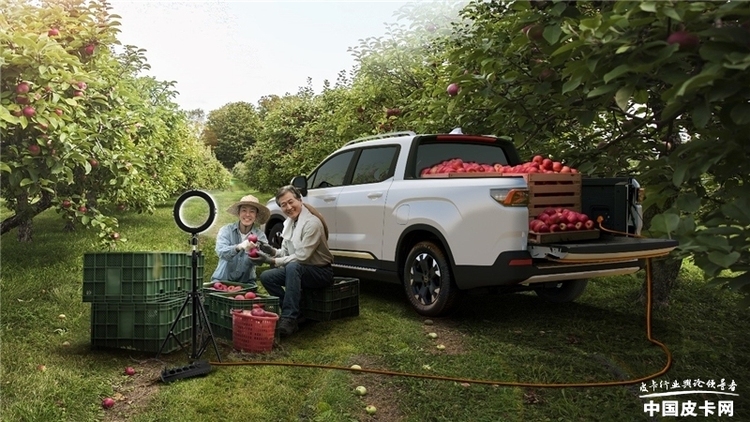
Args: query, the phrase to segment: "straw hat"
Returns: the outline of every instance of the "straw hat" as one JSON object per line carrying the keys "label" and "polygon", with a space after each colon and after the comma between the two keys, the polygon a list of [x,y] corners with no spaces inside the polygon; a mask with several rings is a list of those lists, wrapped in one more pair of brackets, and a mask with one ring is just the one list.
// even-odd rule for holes
{"label": "straw hat", "polygon": [[249,205],[255,207],[258,211],[257,215],[256,220],[258,224],[265,224],[268,220],[270,216],[270,212],[268,208],[264,205],[260,203],[256,196],[250,195],[246,195],[237,202],[231,205],[227,210],[227,212],[235,216],[239,216],[239,208],[243,205]]}

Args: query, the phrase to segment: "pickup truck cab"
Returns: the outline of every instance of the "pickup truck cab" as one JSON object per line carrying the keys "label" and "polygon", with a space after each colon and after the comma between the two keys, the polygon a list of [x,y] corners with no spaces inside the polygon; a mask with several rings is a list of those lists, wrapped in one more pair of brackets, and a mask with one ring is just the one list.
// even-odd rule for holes
{"label": "pickup truck cab", "polygon": [[[513,144],[497,137],[456,134],[417,135],[411,131],[363,138],[351,141],[330,155],[308,175],[295,177],[291,182],[303,193],[303,201],[315,207],[325,217],[329,230],[329,246],[334,256],[334,274],[402,284],[409,301],[418,314],[437,317],[453,310],[466,290],[486,288],[494,292],[534,291],[544,299],[557,302],[573,301],[582,294],[589,278],[634,273],[643,267],[645,258],[668,254],[678,243],[665,239],[647,239],[604,232],[596,239],[565,242],[533,243],[529,233],[530,209],[528,201],[529,183],[524,176],[493,173],[475,174],[470,177],[422,177],[422,170],[439,162],[452,159],[509,165],[521,164],[521,160]],[[593,218],[604,217],[603,226],[622,233],[639,234],[641,226],[641,209],[638,203],[639,187],[633,178],[583,179],[579,206]],[[272,213],[265,229],[270,242],[278,246],[285,217],[273,199],[267,204]]]}

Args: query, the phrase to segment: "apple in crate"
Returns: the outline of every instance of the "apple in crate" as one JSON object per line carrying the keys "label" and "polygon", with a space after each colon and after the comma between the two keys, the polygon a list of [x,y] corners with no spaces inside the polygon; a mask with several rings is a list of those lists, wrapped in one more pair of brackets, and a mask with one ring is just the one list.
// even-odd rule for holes
{"label": "apple in crate", "polygon": [[244,296],[246,300],[247,299],[255,299],[257,297],[255,293],[251,291],[247,292],[246,292]]}
{"label": "apple in crate", "polygon": [[237,295],[233,298],[236,300],[245,300],[245,296],[240,294],[241,295]]}

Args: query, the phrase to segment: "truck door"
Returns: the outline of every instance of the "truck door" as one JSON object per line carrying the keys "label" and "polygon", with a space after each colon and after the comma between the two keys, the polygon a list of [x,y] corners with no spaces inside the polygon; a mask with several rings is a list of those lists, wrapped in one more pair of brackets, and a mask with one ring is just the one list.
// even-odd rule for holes
{"label": "truck door", "polygon": [[352,149],[330,157],[319,166],[308,178],[308,193],[304,200],[318,210],[325,219],[329,230],[329,247],[336,248],[336,208],[340,193],[342,190],[345,177],[350,166],[355,153]]}
{"label": "truck door", "polygon": [[[356,158],[356,162],[352,175],[351,183],[344,187],[339,196],[337,211],[337,239],[336,248],[354,253],[351,258],[359,258],[363,260],[378,259],[382,258],[384,216],[385,204],[388,191],[392,183],[399,146],[395,145],[362,148]],[[367,265],[365,260],[361,265]]]}

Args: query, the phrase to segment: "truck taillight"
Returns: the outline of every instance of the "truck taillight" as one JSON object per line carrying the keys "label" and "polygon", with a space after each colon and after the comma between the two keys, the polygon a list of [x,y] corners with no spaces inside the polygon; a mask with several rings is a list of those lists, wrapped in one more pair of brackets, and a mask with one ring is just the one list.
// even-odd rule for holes
{"label": "truck taillight", "polygon": [[637,191],[637,196],[636,203],[638,204],[642,204],[645,198],[645,189],[643,188],[639,188]]}
{"label": "truck taillight", "polygon": [[507,206],[528,206],[529,198],[528,189],[506,189],[496,188],[494,189],[490,189],[490,196],[496,201],[502,205]]}

